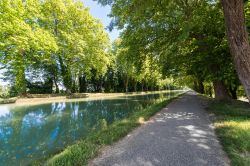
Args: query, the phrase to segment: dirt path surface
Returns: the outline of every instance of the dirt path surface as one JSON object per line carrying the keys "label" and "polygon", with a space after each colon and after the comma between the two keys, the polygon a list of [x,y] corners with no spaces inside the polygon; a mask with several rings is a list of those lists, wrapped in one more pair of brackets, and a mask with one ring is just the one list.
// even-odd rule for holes
{"label": "dirt path surface", "polygon": [[168,105],[160,112],[152,118],[147,123],[136,129],[123,139],[112,146],[105,148],[98,157],[89,163],[90,166],[201,166],[205,165],[210,166],[228,166],[228,160],[223,151],[215,135],[213,127],[208,114],[205,112],[202,99],[193,92],[188,92],[183,96]]}

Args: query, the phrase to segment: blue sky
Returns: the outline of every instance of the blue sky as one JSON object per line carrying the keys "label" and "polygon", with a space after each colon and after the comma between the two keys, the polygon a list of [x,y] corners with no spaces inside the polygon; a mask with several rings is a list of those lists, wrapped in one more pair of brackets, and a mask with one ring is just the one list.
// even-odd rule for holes
{"label": "blue sky", "polygon": [[[96,18],[100,19],[101,21],[104,25],[104,27],[107,27],[109,24],[111,20],[108,16],[109,12],[110,14],[111,8],[110,6],[102,6],[95,1],[91,0],[82,0],[82,1],[86,7],[88,7],[90,9],[90,13]],[[119,31],[115,29],[114,28],[112,32],[110,32],[107,30],[106,30],[109,34],[111,41],[114,41],[117,37],[118,39],[119,33]]]}

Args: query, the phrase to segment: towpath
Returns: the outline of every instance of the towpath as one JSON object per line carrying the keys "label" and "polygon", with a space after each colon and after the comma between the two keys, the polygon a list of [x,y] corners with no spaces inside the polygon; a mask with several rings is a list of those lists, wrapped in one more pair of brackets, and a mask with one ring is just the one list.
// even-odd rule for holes
{"label": "towpath", "polygon": [[226,157],[215,135],[213,127],[208,115],[204,107],[204,100],[192,91],[191,91],[169,104],[145,124],[139,127],[118,142],[111,146],[104,149],[98,157],[88,164],[92,166],[206,166],[225,166],[229,165]]}

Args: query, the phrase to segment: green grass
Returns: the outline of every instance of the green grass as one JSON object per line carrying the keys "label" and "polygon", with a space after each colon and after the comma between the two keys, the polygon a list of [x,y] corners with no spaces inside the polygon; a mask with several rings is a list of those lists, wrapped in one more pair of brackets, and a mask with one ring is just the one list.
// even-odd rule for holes
{"label": "green grass", "polygon": [[[132,130],[140,125],[147,120],[156,113],[166,106],[166,104],[179,96],[180,94],[170,99],[163,98],[156,100],[148,107],[144,109],[140,109],[132,113],[128,118],[115,122],[108,126],[107,125],[101,130],[91,133],[88,137],[83,140],[81,140],[74,144],[65,148],[62,152],[55,155],[45,161],[45,163],[45,165],[52,166],[87,165],[88,161],[94,158],[98,153],[101,148],[107,145],[109,145],[117,141],[128,134]],[[43,165],[44,161],[38,161],[32,165]]]}
{"label": "green grass", "polygon": [[217,135],[219,138],[222,145],[228,156],[231,161],[232,166],[250,166],[250,105],[247,103],[238,101],[234,101],[230,103],[222,102],[212,102],[209,107],[210,112],[214,113],[215,117],[214,123]]}

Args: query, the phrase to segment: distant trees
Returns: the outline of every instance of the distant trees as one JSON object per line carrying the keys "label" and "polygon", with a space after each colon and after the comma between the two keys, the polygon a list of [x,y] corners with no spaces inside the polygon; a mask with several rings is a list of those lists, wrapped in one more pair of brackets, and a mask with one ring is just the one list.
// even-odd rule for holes
{"label": "distant trees", "polygon": [[[161,68],[159,63],[159,59],[155,58],[149,54],[145,54],[141,51],[139,47],[134,46],[133,48],[129,46],[127,38],[123,37],[123,39],[119,39],[114,42],[113,49],[113,53],[115,56],[116,66],[120,76],[122,78],[126,93],[127,91],[148,90],[156,90],[160,89],[163,85],[160,83],[165,80],[162,74],[161,73]],[[122,34],[122,36],[124,35],[126,34]]]}

